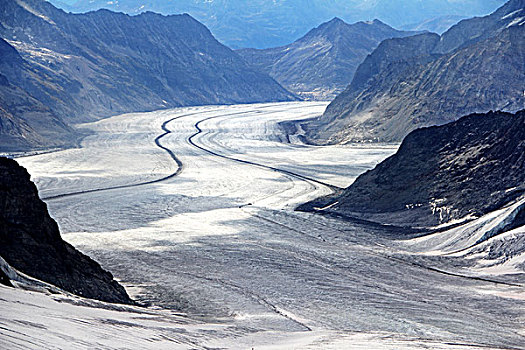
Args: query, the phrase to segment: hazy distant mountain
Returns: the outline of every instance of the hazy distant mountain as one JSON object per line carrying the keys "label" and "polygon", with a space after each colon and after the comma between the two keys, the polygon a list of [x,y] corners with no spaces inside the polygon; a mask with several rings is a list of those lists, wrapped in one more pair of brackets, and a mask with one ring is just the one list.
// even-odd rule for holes
{"label": "hazy distant mountain", "polygon": [[358,68],[351,85],[328,106],[323,116],[305,125],[310,141],[318,143],[361,141],[399,141],[411,131],[419,127],[442,124],[455,120],[462,115],[493,110],[515,111],[525,108],[525,0],[512,0],[490,16],[462,21],[441,36],[429,33],[411,37],[385,40]]}
{"label": "hazy distant mountain", "polygon": [[412,35],[414,32],[405,32],[396,30],[378,20],[370,22],[358,22],[354,24],[348,24],[337,17],[309,32],[303,37],[291,44],[276,48],[264,49],[242,49],[237,51],[249,64],[268,74],[289,90],[306,99],[331,100],[349,84],[357,67],[370,52],[384,39]]}
{"label": "hazy distant mountain", "polygon": [[56,4],[72,12],[83,12],[103,8],[134,14],[146,11],[152,11],[166,14],[189,13],[207,26],[220,41],[233,48],[266,48],[287,45],[305,34],[312,28],[337,16],[349,23],[377,19],[396,27],[448,15],[457,15],[467,17],[488,14],[504,3],[504,0],[405,0],[401,1],[381,0],[256,0],[249,1],[233,0],[158,0],[154,1],[138,0],[121,0],[117,1],[97,0],[50,0]]}
{"label": "hazy distant mountain", "polygon": [[[0,36],[16,49],[22,58],[19,68],[13,70],[5,64],[4,59],[0,64],[0,73],[13,85],[24,91],[54,114],[68,123],[127,112],[149,110],[186,105],[219,104],[278,101],[294,99],[292,95],[266,74],[260,73],[251,68],[233,51],[216,41],[207,28],[188,15],[163,16],[151,13],[133,16],[102,10],[81,15],[67,14],[42,0],[18,0],[0,2]],[[21,100],[10,98],[8,103],[22,105],[26,108],[34,101],[25,95]],[[48,138],[37,145],[46,146],[57,142]],[[15,120],[25,118],[21,113],[13,113]],[[37,132],[42,133],[42,129],[38,127]],[[6,111],[12,114],[14,109]]]}
{"label": "hazy distant mountain", "polygon": [[[329,210],[342,214],[360,217],[379,222],[407,226],[425,226],[441,224],[467,217],[476,217],[499,208],[525,193],[525,109],[515,114],[497,112],[470,115],[443,126],[418,129],[410,133],[403,141],[397,153],[362,175],[340,195],[319,199],[302,207],[307,208],[312,206],[321,207],[335,203]],[[516,225],[523,225],[524,215],[516,219]],[[513,222],[507,222],[507,231],[511,228]]]}
{"label": "hazy distant mountain", "polygon": [[435,33],[441,34],[445,32],[460,21],[467,18],[467,16],[455,15],[450,15],[446,16],[442,16],[425,20],[417,23],[414,23],[401,26],[400,29],[412,31],[427,31]]}

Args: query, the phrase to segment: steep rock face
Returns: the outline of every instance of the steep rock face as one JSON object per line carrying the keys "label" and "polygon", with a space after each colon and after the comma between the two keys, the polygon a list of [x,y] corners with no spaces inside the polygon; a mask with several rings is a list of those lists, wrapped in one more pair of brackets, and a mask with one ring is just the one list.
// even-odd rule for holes
{"label": "steep rock face", "polygon": [[497,209],[525,193],[525,109],[515,114],[496,112],[469,115],[446,125],[419,129],[412,132],[405,138],[397,153],[362,175],[338,197],[330,198],[331,203],[336,203],[329,209],[335,212],[364,218],[383,223],[411,226],[427,226],[445,223],[470,216],[479,216],[493,210]]}
{"label": "steep rock face", "polygon": [[384,39],[412,35],[412,32],[405,32],[396,30],[378,20],[348,24],[338,18],[334,19],[317,27],[293,43],[281,47],[261,50],[253,49],[243,49],[237,51],[248,63],[262,71],[267,73],[286,88],[304,98],[322,100],[331,100],[345,88],[351,81],[356,69],[366,56]]}
{"label": "steep rock face", "polygon": [[46,204],[39,199],[36,187],[30,180],[30,176],[25,169],[11,159],[0,157],[0,255],[7,263],[20,271],[40,280],[53,284],[67,291],[85,297],[109,302],[122,303],[132,303],[123,287],[115,281],[110,273],[102,269],[100,265],[61,239],[57,224],[48,214]]}
{"label": "steep rock face", "polygon": [[405,38],[399,38],[383,41],[358,67],[349,89],[344,92],[345,95],[351,91],[363,89],[369,80],[376,77],[380,73],[393,71],[395,67],[395,63],[404,62],[416,63],[432,59],[432,50],[440,39],[439,35],[432,33],[425,33]]}
{"label": "steep rock face", "polygon": [[17,50],[23,62],[17,64],[19,69],[11,69],[8,62],[0,62],[0,71],[8,80],[40,102],[67,123],[92,120],[101,117],[122,113],[188,105],[243,103],[288,100],[296,98],[267,75],[250,68],[237,54],[217,41],[205,27],[188,15],[163,16],[151,13],[133,16],[102,10],[80,15],[67,14],[42,0],[19,0],[0,2],[0,36]]}
{"label": "steep rock face", "polygon": [[[38,134],[23,120],[15,118],[12,111],[13,107],[8,104],[12,101],[17,101],[24,100],[23,96],[16,96],[19,94],[23,94],[23,93],[10,85],[6,77],[0,74],[0,149],[7,151],[11,151],[10,147],[13,145],[17,148],[31,147],[32,144],[38,144],[39,142]],[[35,138],[32,140],[27,140],[24,136],[26,135],[31,135]],[[27,102],[23,104],[27,106]]]}
{"label": "steep rock face", "polygon": [[[0,73],[0,151],[15,151],[33,149],[43,147],[57,147],[71,144],[79,134],[68,126],[48,107],[33,97],[25,90],[11,83],[7,77]],[[18,84],[25,79],[37,75],[22,58],[14,48],[4,40],[0,38],[0,71],[8,74],[14,83]]]}
{"label": "steep rock face", "polygon": [[43,148],[56,147],[60,147],[73,144],[78,134],[68,126],[48,108],[32,97],[25,91],[9,83],[6,77],[0,74],[0,150],[5,152],[20,151]]}
{"label": "steep rock face", "polygon": [[286,45],[302,36],[315,26],[337,16],[348,22],[353,22],[377,18],[396,27],[446,15],[459,15],[465,17],[488,14],[502,4],[505,0],[463,0],[459,1],[443,0],[405,0],[401,1],[383,0],[366,1],[360,0],[232,0],[165,0],[145,1],[141,0],[109,1],[105,0],[71,1],[52,0],[50,1],[72,12],[82,12],[104,8],[134,14],[147,11],[159,12],[164,14],[189,13],[207,26],[220,41],[234,48],[268,48]]}
{"label": "steep rock face", "polygon": [[7,272],[3,270],[6,270],[8,265],[5,262],[0,255],[0,284],[10,287],[14,287],[12,283],[11,284],[11,279]]}
{"label": "steep rock face", "polygon": [[431,33],[407,38],[386,40],[360,65],[350,86],[330,104],[322,117],[310,122],[305,127],[310,141],[314,143],[361,142],[379,141],[398,142],[411,131],[419,127],[442,124],[457,119],[460,115],[491,110],[516,111],[525,108],[525,99],[523,83],[525,76],[525,0],[512,0],[490,16],[462,21],[440,37]]}

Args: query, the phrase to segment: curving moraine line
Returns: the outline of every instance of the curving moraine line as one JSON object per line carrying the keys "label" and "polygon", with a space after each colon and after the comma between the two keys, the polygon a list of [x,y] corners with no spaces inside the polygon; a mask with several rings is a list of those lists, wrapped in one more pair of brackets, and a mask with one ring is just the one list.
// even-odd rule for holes
{"label": "curving moraine line", "polygon": [[[78,195],[111,190],[130,188],[153,184],[168,180],[177,176],[183,171],[184,165],[174,153],[174,152],[160,143],[160,139],[173,132],[167,128],[167,124],[178,119],[203,113],[202,111],[180,115],[165,121],[161,126],[164,133],[156,137],[154,141],[157,146],[167,152],[170,157],[177,165],[177,170],[170,174],[161,178],[138,183],[112,186],[100,188],[78,191],[45,197],[41,198],[46,201],[57,199]],[[192,139],[203,131],[198,127],[200,123],[210,119],[228,116],[250,113],[250,111],[237,112],[224,114],[203,119],[195,124],[198,132],[192,135],[188,140],[191,145],[213,155],[234,161],[275,171],[302,179],[303,180],[320,184],[328,187],[333,190],[340,190],[341,188],[289,171],[253,162],[238,159],[222,155],[207,149],[194,143]],[[265,108],[275,107],[274,105],[260,107]]]}
{"label": "curving moraine line", "polygon": [[90,193],[99,192],[110,190],[119,189],[129,188],[152,184],[162,182],[170,179],[179,175],[183,170],[184,166],[182,162],[177,157],[172,150],[164,146],[160,142],[160,140],[172,132],[172,131],[167,128],[167,124],[177,119],[194,115],[202,113],[203,112],[195,112],[178,116],[165,121],[161,126],[164,133],[156,137],[154,141],[157,146],[167,152],[168,154],[177,165],[176,171],[164,177],[157,179],[138,183],[122,185],[113,186],[101,188],[79,191],[50,196],[41,198],[44,200],[52,200],[72,196]]}
{"label": "curving moraine line", "polygon": [[213,151],[195,143],[194,138],[203,133],[203,131],[200,126],[200,124],[206,121],[217,118],[227,116],[238,114],[243,114],[247,112],[241,113],[235,113],[227,115],[222,115],[209,117],[201,120],[194,124],[194,126],[198,131],[192,135],[188,138],[188,142],[193,146],[211,155],[232,161],[253,166],[277,172],[291,176],[309,182],[314,183],[325,186],[329,188],[333,191],[339,191],[343,189],[343,188],[329,184],[325,182],[318,180],[290,171],[263,164],[227,156]]}

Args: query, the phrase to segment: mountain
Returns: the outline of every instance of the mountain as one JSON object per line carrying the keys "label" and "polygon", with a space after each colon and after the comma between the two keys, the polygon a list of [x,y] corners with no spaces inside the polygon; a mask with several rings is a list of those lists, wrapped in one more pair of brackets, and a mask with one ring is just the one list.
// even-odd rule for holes
{"label": "mountain", "polygon": [[[250,67],[232,50],[219,43],[203,25],[188,15],[165,16],[149,13],[133,16],[102,10],[80,15],[69,14],[42,0],[18,0],[0,2],[0,37],[16,51],[9,55],[18,56],[15,70],[2,59],[0,66],[0,74],[6,77],[10,84],[28,93],[18,99],[9,99],[10,104],[20,105],[25,109],[35,101],[26,102],[32,97],[48,109],[44,111],[40,104],[39,109],[51,119],[51,113],[67,123],[86,121],[121,113],[190,105],[243,103],[288,100],[296,98],[267,75],[256,71]],[[7,114],[11,113],[16,120],[24,120],[24,115],[8,109],[2,104]],[[52,142],[48,138],[41,144],[48,145]],[[44,132],[39,127],[37,132]]]}
{"label": "mountain", "polygon": [[424,20],[420,22],[409,24],[404,25],[399,28],[401,29],[411,31],[427,31],[435,33],[441,34],[445,32],[460,21],[467,18],[466,16],[456,15],[448,15],[446,16],[441,16]]}
{"label": "mountain", "polygon": [[323,116],[304,125],[309,140],[314,143],[361,142],[377,141],[384,142],[399,142],[411,131],[419,127],[442,124],[455,120],[461,115],[492,110],[516,111],[525,108],[524,80],[525,76],[525,0],[512,0],[490,16],[461,21],[442,35],[428,33],[410,37],[385,40],[364,61],[358,68],[350,85],[327,108]]}
{"label": "mountain", "polygon": [[129,304],[133,303],[122,286],[115,281],[110,273],[102,269],[100,265],[61,239],[57,223],[49,215],[46,205],[38,196],[36,186],[30,180],[30,176],[25,169],[11,159],[0,157],[0,255],[9,265],[26,274],[38,279],[52,284],[74,294],[103,301]]}
{"label": "mountain", "polygon": [[206,25],[220,41],[233,48],[268,48],[286,45],[300,38],[312,28],[337,16],[349,23],[378,19],[395,27],[415,23],[442,16],[452,15],[470,17],[488,14],[504,3],[504,0],[406,0],[399,2],[388,0],[375,0],[371,1],[355,0],[256,0],[249,1],[233,0],[158,0],[154,1],[134,0],[117,1],[97,0],[74,0],[70,1],[58,0],[50,0],[57,6],[73,12],[84,12],[103,8],[134,14],[150,11],[166,14],[188,13]]}
{"label": "mountain", "polygon": [[[32,149],[40,146],[55,147],[72,143],[75,138],[80,135],[68,126],[48,107],[33,97],[25,90],[12,84],[7,77],[0,73],[0,149],[4,151],[13,151],[23,149]],[[0,64],[0,71],[9,75],[14,83],[19,83],[22,76],[30,76],[33,72],[28,68],[28,64],[23,60],[15,49],[4,40],[0,38],[0,56],[2,60]]]}
{"label": "mountain", "polygon": [[329,210],[336,213],[358,217],[378,222],[406,226],[432,226],[466,218],[477,217],[499,208],[525,194],[525,118],[525,110],[513,114],[502,112],[491,112],[484,114],[473,114],[446,125],[418,129],[410,133],[403,141],[397,153],[362,175],[348,188],[341,194],[320,200],[304,207],[322,207],[334,203]]}
{"label": "mountain", "polygon": [[381,41],[388,38],[401,37],[415,34],[411,32],[405,32],[396,30],[378,20],[348,24],[337,17],[310,31],[304,36],[291,44],[276,48],[264,49],[242,49],[237,51],[245,61],[263,72],[267,73],[287,89],[304,98],[323,100],[331,100],[349,84],[357,67],[369,53],[373,51]]}

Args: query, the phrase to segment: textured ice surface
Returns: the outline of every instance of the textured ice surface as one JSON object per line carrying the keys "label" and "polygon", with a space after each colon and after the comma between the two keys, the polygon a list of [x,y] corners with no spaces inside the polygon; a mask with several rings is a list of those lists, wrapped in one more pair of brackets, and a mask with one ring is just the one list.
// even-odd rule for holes
{"label": "textured ice surface", "polygon": [[[520,347],[525,343],[523,288],[440,271],[456,271],[457,257],[440,257],[438,268],[431,269],[433,262],[417,252],[405,253],[413,248],[397,240],[405,234],[390,228],[341,221],[314,214],[292,211],[295,205],[331,192],[329,185],[347,187],[356,176],[396,151],[394,146],[342,146],[316,147],[278,142],[280,134],[276,122],[320,115],[327,104],[297,102],[274,104],[196,107],[119,116],[82,126],[96,133],[84,140],[82,148],[18,159],[29,170],[44,197],[81,191],[145,182],[168,176],[178,168],[167,152],[155,145],[154,140],[163,133],[162,123],[170,132],[158,141],[173,152],[184,165],[180,175],[159,183],[79,194],[48,200],[49,210],[60,226],[65,239],[100,262],[124,284],[132,296],[151,305],[146,316],[135,311],[106,310],[57,302],[55,297],[4,288],[0,290],[0,343],[37,348],[45,346],[147,348],[171,347],[192,348],[316,349],[321,348],[429,348]],[[172,315],[173,309],[186,315]]]}

